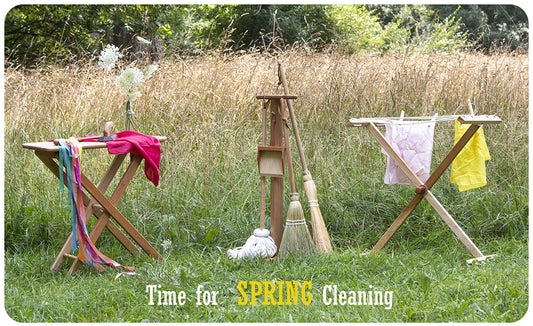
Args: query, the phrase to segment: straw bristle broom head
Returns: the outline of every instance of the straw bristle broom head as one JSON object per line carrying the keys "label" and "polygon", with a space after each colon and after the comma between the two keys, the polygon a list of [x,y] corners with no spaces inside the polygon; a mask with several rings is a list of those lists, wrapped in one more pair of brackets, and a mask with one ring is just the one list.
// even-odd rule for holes
{"label": "straw bristle broom head", "polygon": [[316,187],[310,173],[306,171],[303,176],[304,184],[304,190],[308,199],[310,211],[313,236],[313,240],[320,253],[332,253],[332,247],[330,237],[326,227],[318,204],[317,193]]}
{"label": "straw bristle broom head", "polygon": [[286,223],[278,255],[281,258],[287,257],[290,254],[302,254],[314,251],[315,247],[310,233],[306,224],[303,209],[299,201],[299,193],[293,193],[289,195],[291,199],[287,213]]}

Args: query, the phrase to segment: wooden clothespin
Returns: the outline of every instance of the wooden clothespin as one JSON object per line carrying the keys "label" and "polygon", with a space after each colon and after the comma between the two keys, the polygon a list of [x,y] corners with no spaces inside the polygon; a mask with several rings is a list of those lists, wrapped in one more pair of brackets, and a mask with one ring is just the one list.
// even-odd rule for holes
{"label": "wooden clothespin", "polygon": [[470,99],[468,99],[468,104],[471,116],[475,116],[475,114],[473,108],[472,103]]}

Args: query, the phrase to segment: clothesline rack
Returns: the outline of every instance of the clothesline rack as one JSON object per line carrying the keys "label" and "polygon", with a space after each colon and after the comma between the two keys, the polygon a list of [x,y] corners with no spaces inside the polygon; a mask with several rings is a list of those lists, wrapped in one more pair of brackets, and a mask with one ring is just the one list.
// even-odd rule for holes
{"label": "clothesline rack", "polygon": [[448,115],[444,116],[425,116],[403,117],[387,117],[365,118],[350,118],[346,124],[347,126],[354,127],[360,127],[364,126],[368,123],[372,123],[376,126],[383,126],[387,124],[398,123],[411,124],[433,122],[453,121],[457,120],[463,124],[493,124],[500,123],[501,119],[494,115]]}
{"label": "clothesline rack", "polygon": [[[388,229],[374,246],[370,252],[362,254],[364,255],[374,252],[380,251],[410,215],[422,200],[425,198],[452,231],[467,249],[475,257],[466,261],[470,264],[474,261],[480,261],[495,255],[485,256],[462,229],[444,207],[437,199],[430,190],[437,181],[446,170],[461,151],[482,125],[489,124],[496,124],[501,123],[501,119],[494,115],[475,115],[471,108],[470,115],[448,116],[410,117],[364,118],[354,118],[350,119],[346,122],[346,126],[351,127],[364,127],[369,131],[415,187],[415,195]],[[425,123],[432,121],[451,121],[456,119],[462,124],[469,124],[470,126],[458,141],[454,145],[425,182],[422,182],[416,174],[389,142],[377,127],[387,124],[394,123],[418,123],[421,121]]]}

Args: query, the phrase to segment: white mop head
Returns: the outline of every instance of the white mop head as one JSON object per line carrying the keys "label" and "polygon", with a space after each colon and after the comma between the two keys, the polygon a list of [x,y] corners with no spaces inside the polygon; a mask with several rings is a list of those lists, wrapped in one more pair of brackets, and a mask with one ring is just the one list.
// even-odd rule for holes
{"label": "white mop head", "polygon": [[244,246],[233,249],[228,249],[228,255],[230,259],[237,258],[235,259],[252,258],[259,256],[263,258],[269,258],[274,256],[277,252],[277,248],[273,239],[270,235],[269,230],[265,229],[255,229],[252,236],[248,238]]}

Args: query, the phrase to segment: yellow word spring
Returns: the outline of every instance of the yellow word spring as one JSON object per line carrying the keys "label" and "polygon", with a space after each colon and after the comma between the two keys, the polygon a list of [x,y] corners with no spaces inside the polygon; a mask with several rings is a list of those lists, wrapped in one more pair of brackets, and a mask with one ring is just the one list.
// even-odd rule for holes
{"label": "yellow word spring", "polygon": [[300,302],[304,305],[309,305],[312,300],[312,293],[309,292],[312,288],[312,282],[308,281],[301,282],[301,285],[299,281],[278,281],[275,283],[271,281],[240,281],[238,284],[238,290],[240,294],[238,298],[238,305],[257,305],[257,299],[262,297],[262,305],[298,305]]}

